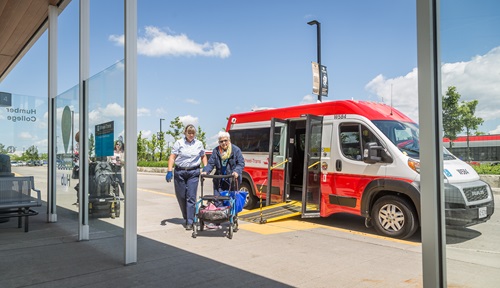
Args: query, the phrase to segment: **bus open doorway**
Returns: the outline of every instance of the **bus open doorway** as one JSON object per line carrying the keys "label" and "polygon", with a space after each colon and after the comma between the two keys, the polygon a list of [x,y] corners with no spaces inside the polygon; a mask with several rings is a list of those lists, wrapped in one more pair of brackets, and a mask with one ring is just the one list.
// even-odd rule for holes
{"label": "bus open doorway", "polygon": [[269,222],[301,215],[305,218],[320,217],[320,184],[322,124],[323,117],[306,115],[300,119],[284,120],[273,118],[271,122],[268,168],[268,173],[266,189],[266,205],[264,209],[261,204],[259,209],[240,213],[239,215],[243,220],[253,222]]}

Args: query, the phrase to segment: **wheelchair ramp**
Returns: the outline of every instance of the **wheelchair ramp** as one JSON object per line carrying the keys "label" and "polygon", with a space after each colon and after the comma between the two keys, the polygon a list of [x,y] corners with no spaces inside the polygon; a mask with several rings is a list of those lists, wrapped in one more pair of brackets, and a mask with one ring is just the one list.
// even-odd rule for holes
{"label": "wheelchair ramp", "polygon": [[259,208],[245,211],[238,213],[238,219],[248,222],[264,224],[264,223],[276,221],[296,216],[301,215],[302,202],[298,201],[289,201],[291,202],[286,202],[272,205],[261,209]]}

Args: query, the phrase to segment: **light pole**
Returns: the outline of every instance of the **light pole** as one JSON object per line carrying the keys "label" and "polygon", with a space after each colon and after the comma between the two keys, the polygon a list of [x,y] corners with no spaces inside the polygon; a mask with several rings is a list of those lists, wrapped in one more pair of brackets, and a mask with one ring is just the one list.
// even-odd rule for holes
{"label": "light pole", "polygon": [[317,27],[317,60],[319,72],[320,81],[319,86],[318,97],[318,101],[321,102],[322,93],[321,76],[321,27],[320,29],[321,24],[317,20],[313,20],[307,23],[308,24],[312,26],[312,25],[316,25]]}
{"label": "light pole", "polygon": [[162,142],[161,140],[163,139],[162,128],[162,121],[166,120],[162,118],[160,118],[160,133],[158,139],[159,137],[160,149],[160,157],[159,159],[161,162],[162,158]]}

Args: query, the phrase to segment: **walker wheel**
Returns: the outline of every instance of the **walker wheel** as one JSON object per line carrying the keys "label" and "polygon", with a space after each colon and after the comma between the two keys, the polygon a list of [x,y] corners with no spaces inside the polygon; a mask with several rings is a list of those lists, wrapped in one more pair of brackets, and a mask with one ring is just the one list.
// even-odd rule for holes
{"label": "walker wheel", "polygon": [[193,228],[192,237],[195,238],[197,237],[197,228],[198,230],[196,223],[193,223]]}
{"label": "walker wheel", "polygon": [[234,225],[234,232],[237,232],[239,230],[239,226],[238,221],[237,219],[233,225]]}
{"label": "walker wheel", "polygon": [[202,231],[204,230],[204,227],[205,225],[203,220],[200,220],[199,223],[199,230]]}
{"label": "walker wheel", "polygon": [[232,239],[233,235],[233,226],[231,223],[229,226],[229,231],[227,237],[230,239]]}

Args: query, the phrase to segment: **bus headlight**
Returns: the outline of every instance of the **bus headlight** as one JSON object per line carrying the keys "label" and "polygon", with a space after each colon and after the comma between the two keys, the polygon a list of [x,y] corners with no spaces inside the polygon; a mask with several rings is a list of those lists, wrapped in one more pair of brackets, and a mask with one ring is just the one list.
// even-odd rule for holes
{"label": "bus headlight", "polygon": [[408,165],[411,169],[420,174],[420,162],[414,159],[410,158],[408,158]]}

